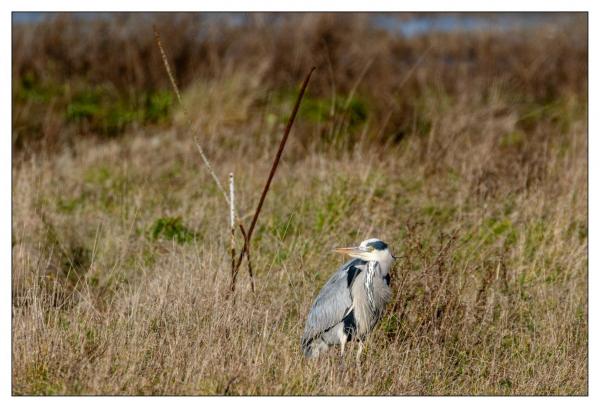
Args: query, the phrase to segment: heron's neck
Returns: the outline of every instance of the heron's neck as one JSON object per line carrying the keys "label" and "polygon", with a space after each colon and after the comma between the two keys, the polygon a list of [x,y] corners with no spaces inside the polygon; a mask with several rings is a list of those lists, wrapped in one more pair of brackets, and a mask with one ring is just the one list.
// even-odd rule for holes
{"label": "heron's neck", "polygon": [[373,313],[375,312],[375,303],[373,291],[373,279],[375,274],[378,267],[378,261],[369,261],[367,265],[367,272],[365,280],[365,288],[370,311]]}
{"label": "heron's neck", "polygon": [[382,260],[372,260],[368,261],[368,265],[370,269],[371,267],[375,272],[378,268],[379,269],[381,273],[385,275],[389,269],[392,263],[384,259]]}

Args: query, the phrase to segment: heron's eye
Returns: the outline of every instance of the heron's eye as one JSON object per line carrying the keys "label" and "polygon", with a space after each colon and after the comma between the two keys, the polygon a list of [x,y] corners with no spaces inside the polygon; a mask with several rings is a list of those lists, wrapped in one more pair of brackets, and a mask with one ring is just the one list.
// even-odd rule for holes
{"label": "heron's eye", "polygon": [[375,248],[370,246],[368,248],[367,246],[367,251],[372,252],[373,252]]}

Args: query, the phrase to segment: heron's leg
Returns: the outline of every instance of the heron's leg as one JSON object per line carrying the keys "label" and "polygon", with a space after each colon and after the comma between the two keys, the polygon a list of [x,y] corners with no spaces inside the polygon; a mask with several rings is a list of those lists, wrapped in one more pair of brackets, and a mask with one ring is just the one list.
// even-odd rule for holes
{"label": "heron's leg", "polygon": [[345,367],[344,365],[344,361],[343,356],[344,354],[345,348],[346,342],[347,344],[348,336],[344,333],[343,332],[340,336],[340,367],[343,371]]}
{"label": "heron's leg", "polygon": [[359,340],[358,341],[358,348],[356,356],[356,364],[358,369],[359,375],[360,376],[362,376],[362,373],[360,361],[360,357],[363,350],[364,344],[363,346],[363,341]]}
{"label": "heron's leg", "polygon": [[356,361],[358,365],[360,362],[360,357],[364,347],[363,341],[359,340],[358,341],[358,349],[356,357]]}

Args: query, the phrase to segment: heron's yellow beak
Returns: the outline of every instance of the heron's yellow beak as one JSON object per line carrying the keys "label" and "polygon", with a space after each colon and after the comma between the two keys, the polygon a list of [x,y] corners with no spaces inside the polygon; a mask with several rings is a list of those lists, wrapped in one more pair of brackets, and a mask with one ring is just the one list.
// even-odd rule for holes
{"label": "heron's yellow beak", "polygon": [[359,247],[341,247],[343,248],[338,248],[334,249],[334,251],[340,253],[348,255],[352,257],[358,258],[362,258],[365,254],[369,253],[369,251]]}

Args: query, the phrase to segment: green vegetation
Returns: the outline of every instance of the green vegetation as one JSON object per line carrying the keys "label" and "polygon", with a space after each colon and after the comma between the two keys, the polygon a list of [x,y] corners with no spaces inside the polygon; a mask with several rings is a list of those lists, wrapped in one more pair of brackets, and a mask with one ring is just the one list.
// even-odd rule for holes
{"label": "green vegetation", "polygon": [[154,240],[161,238],[169,240],[173,240],[180,244],[192,242],[197,237],[197,233],[192,231],[183,224],[181,217],[161,217],[154,222],[150,229],[151,238]]}
{"label": "green vegetation", "polygon": [[[61,84],[48,80],[42,81],[29,72],[18,80],[14,97],[17,109],[25,109],[33,105],[42,111],[50,110],[58,115],[62,110],[62,115],[55,120],[71,131],[80,131],[90,132],[101,136],[112,137],[120,135],[134,125],[169,125],[173,99],[171,93],[163,90],[125,92],[117,90],[109,84],[105,84],[93,86],[78,82]],[[43,116],[39,117],[34,116],[26,118],[31,122],[26,125],[18,120],[14,123],[17,129],[26,128],[24,135],[31,131],[39,131],[44,125],[41,121],[49,119]]]}
{"label": "green vegetation", "polygon": [[136,123],[144,124],[167,123],[172,103],[171,95],[165,92],[154,92],[137,96],[133,102],[112,94],[103,88],[86,89],[74,95],[66,107],[66,117],[67,123],[75,123],[81,126],[86,125],[93,131],[108,135],[114,135],[122,132],[129,125]]}

